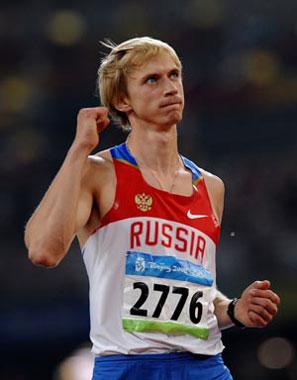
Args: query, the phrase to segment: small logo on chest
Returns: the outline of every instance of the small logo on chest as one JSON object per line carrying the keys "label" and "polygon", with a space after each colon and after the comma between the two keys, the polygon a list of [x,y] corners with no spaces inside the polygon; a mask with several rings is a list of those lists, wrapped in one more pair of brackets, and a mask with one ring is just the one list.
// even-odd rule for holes
{"label": "small logo on chest", "polygon": [[192,214],[190,210],[188,210],[187,215],[188,218],[191,219],[197,219],[208,218],[208,215],[202,214]]}
{"label": "small logo on chest", "polygon": [[136,194],[134,199],[135,201],[135,203],[138,209],[144,212],[151,210],[152,206],[153,200],[152,196],[143,193],[141,194]]}

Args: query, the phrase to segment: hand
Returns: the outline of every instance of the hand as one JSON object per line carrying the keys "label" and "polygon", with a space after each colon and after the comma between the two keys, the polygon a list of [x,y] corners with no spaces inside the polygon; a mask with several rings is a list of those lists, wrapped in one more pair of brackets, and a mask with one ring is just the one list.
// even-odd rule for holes
{"label": "hand", "polygon": [[85,108],[80,110],[78,114],[77,121],[77,127],[75,139],[75,143],[81,146],[85,146],[90,152],[99,144],[99,133],[108,126],[110,121],[108,118],[108,109],[105,107],[96,107],[92,108]]}
{"label": "hand", "polygon": [[248,327],[265,327],[272,319],[278,310],[278,306],[280,302],[279,296],[270,289],[270,283],[267,279],[263,281],[256,281],[246,288],[242,293],[241,297],[237,303],[234,312],[235,318]]}

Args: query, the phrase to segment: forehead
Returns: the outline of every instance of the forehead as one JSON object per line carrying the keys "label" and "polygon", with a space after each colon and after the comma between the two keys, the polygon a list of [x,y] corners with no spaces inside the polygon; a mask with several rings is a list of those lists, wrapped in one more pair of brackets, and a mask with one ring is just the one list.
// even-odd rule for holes
{"label": "forehead", "polygon": [[161,52],[154,56],[150,58],[150,59],[134,69],[130,77],[133,78],[137,78],[145,76],[149,74],[167,72],[174,69],[180,69],[180,65],[176,62],[170,54],[166,52]]}

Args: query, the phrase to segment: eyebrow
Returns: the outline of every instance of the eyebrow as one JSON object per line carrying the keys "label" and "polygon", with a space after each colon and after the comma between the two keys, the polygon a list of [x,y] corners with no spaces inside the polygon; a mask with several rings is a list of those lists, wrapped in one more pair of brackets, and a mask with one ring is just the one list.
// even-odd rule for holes
{"label": "eyebrow", "polygon": [[[150,73],[146,74],[139,79],[144,82],[149,78],[153,76],[159,77],[161,76],[160,71],[151,71]],[[181,73],[181,69],[177,66],[175,66],[175,67],[169,70],[168,73],[171,74],[173,72],[177,72]]]}

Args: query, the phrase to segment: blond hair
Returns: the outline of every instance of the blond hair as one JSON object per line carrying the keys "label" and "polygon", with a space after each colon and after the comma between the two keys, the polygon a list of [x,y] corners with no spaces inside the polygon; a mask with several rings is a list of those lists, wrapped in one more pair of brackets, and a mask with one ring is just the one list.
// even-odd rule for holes
{"label": "blond hair", "polygon": [[117,45],[108,40],[100,43],[111,50],[102,60],[98,72],[98,87],[102,105],[107,107],[113,118],[121,125],[124,130],[130,130],[131,127],[126,113],[120,111],[116,109],[115,104],[119,101],[121,96],[127,96],[127,76],[154,57],[163,52],[168,53],[176,64],[181,68],[181,63],[174,49],[166,43],[162,41],[148,37],[141,37],[127,40],[122,43]]}

